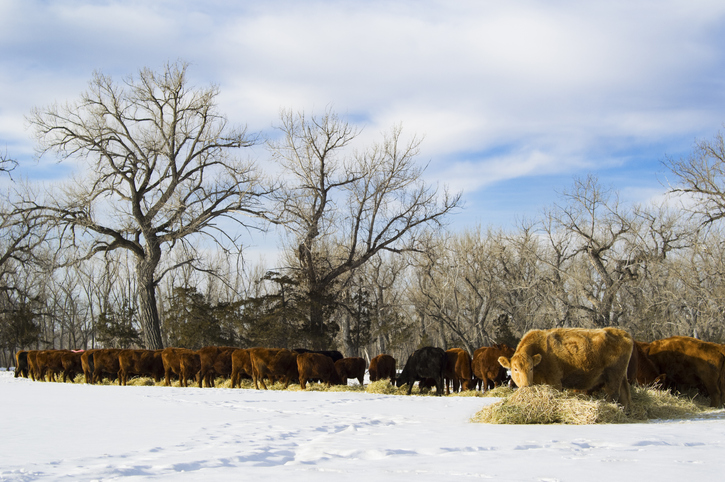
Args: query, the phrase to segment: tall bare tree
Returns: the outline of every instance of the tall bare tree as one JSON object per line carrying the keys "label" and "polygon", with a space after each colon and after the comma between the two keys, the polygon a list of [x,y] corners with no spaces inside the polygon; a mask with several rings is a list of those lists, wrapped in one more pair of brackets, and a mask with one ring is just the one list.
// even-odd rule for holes
{"label": "tall bare tree", "polygon": [[422,179],[422,169],[416,162],[420,142],[416,138],[404,144],[400,128],[393,129],[381,142],[355,152],[350,149],[360,131],[328,110],[325,115],[308,117],[301,113],[283,112],[281,118],[281,139],[270,145],[274,158],[283,169],[287,187],[275,193],[280,221],[288,231],[296,268],[310,302],[309,316],[310,332],[321,346],[330,342],[326,327],[325,308],[334,303],[336,283],[345,274],[364,264],[381,251],[399,253],[419,249],[421,230],[442,223],[444,217],[459,205],[460,195],[439,194],[437,189],[425,184]]}
{"label": "tall bare tree", "polygon": [[47,221],[65,230],[65,239],[85,246],[87,259],[95,254],[121,249],[129,250],[135,255],[140,317],[146,347],[157,348],[163,347],[155,289],[158,281],[168,270],[158,273],[163,255],[177,244],[189,244],[189,238],[198,233],[212,237],[221,219],[229,219],[246,226],[257,226],[243,215],[260,216],[261,198],[265,193],[255,164],[232,157],[231,150],[253,145],[255,141],[243,128],[231,127],[217,108],[218,87],[197,88],[190,86],[185,63],[167,64],[160,72],[144,69],[120,83],[100,73],[94,74],[87,91],[74,102],[34,110],[29,117],[40,145],[40,154],[54,152],[61,160],[74,159],[85,162],[87,169],[76,179],[41,202],[28,199],[25,206],[47,213]]}

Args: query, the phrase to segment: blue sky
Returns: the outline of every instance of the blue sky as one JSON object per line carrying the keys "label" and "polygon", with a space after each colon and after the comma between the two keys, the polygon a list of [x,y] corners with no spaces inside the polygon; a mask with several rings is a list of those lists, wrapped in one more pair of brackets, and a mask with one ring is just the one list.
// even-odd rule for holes
{"label": "blue sky", "polygon": [[363,126],[363,138],[374,139],[399,122],[407,133],[425,136],[420,161],[429,163],[426,178],[464,192],[465,208],[455,219],[455,226],[510,226],[516,217],[535,216],[578,177],[594,172],[603,184],[620,190],[625,201],[644,202],[663,193],[666,175],[660,162],[667,156],[687,156],[696,138],[711,138],[725,124],[725,1],[668,1],[370,1],[74,1],[0,0],[0,150],[22,161],[17,174],[36,180],[50,181],[68,176],[70,169],[50,158],[34,161],[33,140],[24,120],[32,107],[75,99],[86,87],[95,69],[120,79],[145,67],[160,69],[166,62],[181,59],[191,62],[191,75],[196,85],[218,84],[220,108],[233,122],[247,124],[250,130],[268,132],[283,108],[321,114],[328,106]]}

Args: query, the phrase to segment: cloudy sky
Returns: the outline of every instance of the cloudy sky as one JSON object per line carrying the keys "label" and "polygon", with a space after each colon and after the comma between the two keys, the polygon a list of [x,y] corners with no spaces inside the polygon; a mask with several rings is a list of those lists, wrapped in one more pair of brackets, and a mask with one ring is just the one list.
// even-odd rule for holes
{"label": "cloudy sky", "polygon": [[233,122],[247,124],[250,130],[269,132],[283,108],[321,114],[328,106],[360,125],[372,140],[399,122],[407,133],[424,135],[421,163],[429,163],[426,178],[464,192],[465,208],[456,218],[457,225],[509,226],[516,217],[534,216],[577,178],[595,173],[603,184],[618,189],[626,201],[642,202],[663,192],[666,175],[660,162],[667,156],[686,156],[697,138],[711,138],[725,124],[725,4],[722,0],[594,1],[393,1],[240,1],[128,1],[0,0],[0,151],[22,161],[17,173],[34,180],[52,181],[68,175],[70,169],[50,158],[35,161],[33,140],[24,118],[32,107],[75,99],[86,87],[95,69],[120,80],[146,66],[158,71],[168,61],[188,60],[195,85],[217,84],[221,91],[220,108]]}

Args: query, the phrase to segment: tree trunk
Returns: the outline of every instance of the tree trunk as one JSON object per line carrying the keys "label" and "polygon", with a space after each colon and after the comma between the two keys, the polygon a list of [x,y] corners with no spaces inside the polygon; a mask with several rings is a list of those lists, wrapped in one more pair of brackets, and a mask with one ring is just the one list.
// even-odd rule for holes
{"label": "tree trunk", "polygon": [[323,306],[316,296],[312,295],[310,297],[310,327],[309,334],[311,345],[311,349],[316,350],[321,350],[328,349],[325,342],[326,335],[324,332],[324,313]]}
{"label": "tree trunk", "polygon": [[157,263],[149,262],[143,259],[138,261],[137,268],[137,273],[139,308],[139,319],[143,333],[144,343],[147,349],[154,350],[164,348],[160,329],[160,322],[155,291],[156,287],[154,279],[154,273]]}
{"label": "tree trunk", "polygon": [[346,357],[350,357],[357,356],[357,348],[351,339],[350,328],[350,315],[346,312],[342,317],[342,339],[344,347],[344,353]]}

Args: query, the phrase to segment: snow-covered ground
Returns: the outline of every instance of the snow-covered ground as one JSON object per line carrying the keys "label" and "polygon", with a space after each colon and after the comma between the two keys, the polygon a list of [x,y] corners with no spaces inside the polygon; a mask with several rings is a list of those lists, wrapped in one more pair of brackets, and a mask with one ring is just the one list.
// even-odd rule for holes
{"label": "snow-covered ground", "polygon": [[509,481],[660,481],[721,480],[725,471],[725,412],[718,411],[696,420],[626,425],[572,426],[554,425],[521,426],[472,424],[468,419],[485,404],[497,401],[487,398],[390,396],[351,392],[343,393],[262,391],[244,389],[111,386],[33,382],[25,379],[14,379],[12,372],[0,372],[0,480],[182,480],[365,481],[408,480],[441,482],[482,479]]}

